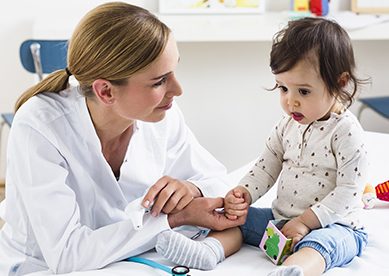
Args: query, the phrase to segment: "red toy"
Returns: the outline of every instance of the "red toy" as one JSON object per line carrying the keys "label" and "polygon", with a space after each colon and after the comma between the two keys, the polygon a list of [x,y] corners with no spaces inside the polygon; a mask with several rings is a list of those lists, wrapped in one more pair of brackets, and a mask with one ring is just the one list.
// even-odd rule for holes
{"label": "red toy", "polygon": [[388,201],[389,201],[389,180],[388,181],[378,184],[376,187],[372,188],[374,187],[370,184],[366,184],[362,197],[362,201],[365,209],[370,209],[374,207],[377,201],[377,200]]}
{"label": "red toy", "polygon": [[389,180],[385,182],[377,185],[375,188],[377,198],[384,201],[389,201]]}
{"label": "red toy", "polygon": [[314,14],[318,16],[324,16],[328,14],[329,8],[329,0],[310,0],[310,11]]}

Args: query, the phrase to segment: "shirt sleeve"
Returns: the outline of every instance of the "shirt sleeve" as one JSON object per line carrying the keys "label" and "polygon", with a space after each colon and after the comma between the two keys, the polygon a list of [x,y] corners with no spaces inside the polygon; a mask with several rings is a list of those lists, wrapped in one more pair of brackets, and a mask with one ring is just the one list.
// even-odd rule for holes
{"label": "shirt sleeve", "polygon": [[26,239],[36,240],[36,241],[48,266],[54,273],[64,273],[79,270],[87,270],[101,268],[109,264],[143,252],[154,247],[156,237],[160,232],[170,228],[165,214],[157,218],[144,217],[144,229],[136,232],[129,218],[97,229],[93,229],[80,223],[80,211],[77,200],[77,196],[67,179],[69,174],[66,161],[56,147],[54,138],[44,135],[32,127],[18,123],[12,127],[12,138],[9,145],[8,173],[10,182],[6,184],[12,185],[18,194],[19,201],[29,223],[25,233]]}
{"label": "shirt sleeve", "polygon": [[170,128],[173,134],[169,142],[167,156],[165,174],[180,179],[186,180],[191,182],[199,188],[204,196],[211,197],[224,196],[231,186],[228,179],[226,168],[210,153],[203,147],[200,144],[192,132],[185,123],[184,119],[181,112],[177,106],[172,110],[176,114],[171,122]]}
{"label": "shirt sleeve", "polygon": [[265,144],[265,148],[259,158],[251,169],[243,178],[240,182],[240,186],[244,186],[249,190],[253,203],[268,192],[275,183],[281,171],[282,167],[284,151],[282,141],[282,135],[287,118],[285,116],[273,129]]}
{"label": "shirt sleeve", "polygon": [[368,172],[367,152],[366,152],[363,140],[363,131],[359,124],[355,123],[347,124],[339,124],[332,138],[332,143],[333,151],[336,156],[336,160],[338,165],[336,181],[336,187],[320,202],[311,207],[311,208],[318,218],[322,226],[325,227],[330,224],[338,222],[344,217],[350,213],[361,207],[361,198],[366,181]]}

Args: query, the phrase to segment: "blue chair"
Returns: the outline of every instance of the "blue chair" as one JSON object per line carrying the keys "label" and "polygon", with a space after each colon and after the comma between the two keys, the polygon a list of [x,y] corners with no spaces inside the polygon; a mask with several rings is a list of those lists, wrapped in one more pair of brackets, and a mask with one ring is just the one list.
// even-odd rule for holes
{"label": "blue chair", "polygon": [[3,113],[2,112],[1,117],[3,121],[6,125],[10,126],[12,125],[13,117],[13,113]]}
{"label": "blue chair", "polygon": [[[64,69],[67,65],[67,50],[68,40],[38,40],[30,39],[23,42],[20,47],[19,51],[21,64],[22,64],[23,68],[29,72],[37,74],[39,80],[42,80],[44,74],[48,74],[52,72],[60,69]],[[5,124],[11,127],[13,119],[13,113],[1,113],[2,122],[0,124],[0,136],[3,125]]]}
{"label": "blue chair", "polygon": [[67,65],[67,40],[26,40],[21,44],[20,49],[20,59],[23,66],[26,70],[32,73],[36,73],[41,81],[43,77],[43,74],[47,74],[60,69],[64,69]]}
{"label": "blue chair", "polygon": [[387,119],[389,119],[389,96],[383,96],[381,97],[360,98],[359,100],[362,104],[360,108],[359,109],[357,117],[360,121],[362,111],[367,108],[371,109],[380,115]]}

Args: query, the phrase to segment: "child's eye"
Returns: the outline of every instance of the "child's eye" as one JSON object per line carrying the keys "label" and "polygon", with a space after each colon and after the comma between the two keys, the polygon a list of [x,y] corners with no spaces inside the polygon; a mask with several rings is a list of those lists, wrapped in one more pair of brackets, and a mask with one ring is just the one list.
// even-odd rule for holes
{"label": "child's eye", "polygon": [[158,87],[166,83],[167,79],[167,76],[164,77],[159,81],[158,82],[153,84],[153,87]]}
{"label": "child's eye", "polygon": [[280,85],[279,84],[277,88],[280,89],[281,92],[286,92],[289,90],[284,86]]}
{"label": "child's eye", "polygon": [[299,93],[304,96],[308,95],[310,92],[309,90],[303,89],[299,89]]}

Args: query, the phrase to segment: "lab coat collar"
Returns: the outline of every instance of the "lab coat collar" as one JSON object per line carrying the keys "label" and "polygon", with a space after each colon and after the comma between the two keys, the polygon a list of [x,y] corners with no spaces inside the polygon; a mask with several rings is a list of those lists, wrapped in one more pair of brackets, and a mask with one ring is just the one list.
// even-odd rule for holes
{"label": "lab coat collar", "polygon": [[[79,86],[72,88],[78,90],[76,91],[72,91],[73,93],[77,93],[77,102],[78,112],[80,115],[80,120],[82,120],[82,124],[84,125],[85,135],[85,136],[88,141],[94,148],[94,149],[102,151],[101,150],[101,144],[93,123],[92,119],[89,112],[86,101],[86,97],[82,95],[79,91]],[[140,125],[138,121],[134,121],[134,129],[133,127],[134,134],[139,131],[140,127]]]}
{"label": "lab coat collar", "polygon": [[86,97],[80,94],[78,90],[80,88],[76,87],[73,89],[77,89],[77,91],[72,91],[78,94],[78,96],[76,104],[80,118],[84,127],[85,134],[84,139],[86,139],[89,145],[90,144],[96,150],[101,151],[101,144],[93,124],[86,102]]}

